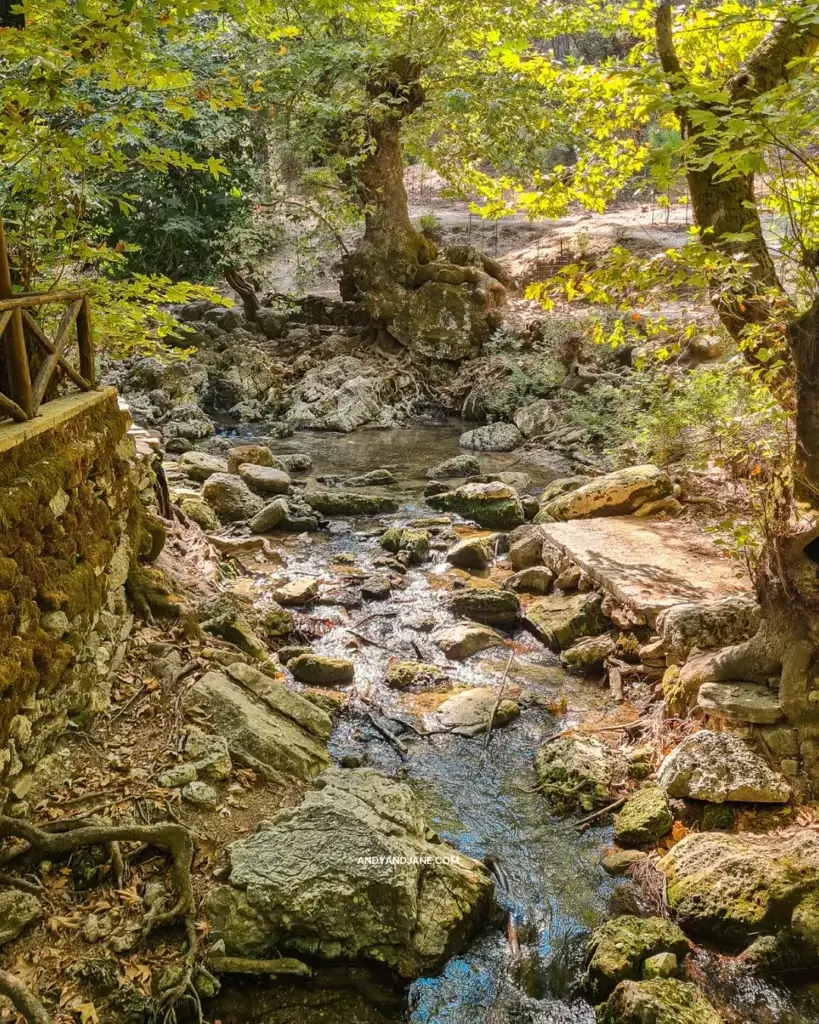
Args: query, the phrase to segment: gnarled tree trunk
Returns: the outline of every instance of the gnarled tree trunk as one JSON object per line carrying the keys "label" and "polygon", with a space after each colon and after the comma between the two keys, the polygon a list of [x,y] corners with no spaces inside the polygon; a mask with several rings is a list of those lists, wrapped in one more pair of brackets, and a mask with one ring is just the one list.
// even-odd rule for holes
{"label": "gnarled tree trunk", "polygon": [[[726,180],[707,160],[712,144],[693,112],[705,108],[718,117],[727,117],[725,104],[692,103],[688,83],[674,47],[671,5],[663,2],[656,14],[656,44],[669,89],[678,103],[676,111],[682,134],[692,147],[687,176],[696,224],[703,230],[703,243],[727,252],[744,252],[750,271],[736,291],[715,295],[714,306],[723,324],[752,364],[763,365],[759,350],[764,346],[781,355],[781,368],[771,375],[772,388],[794,418],[795,443],[792,461],[792,492],[809,508],[795,506],[787,492],[778,503],[776,520],[770,525],[755,581],[764,619],[757,636],[742,644],[693,659],[683,668],[683,677],[693,691],[704,681],[767,680],[778,675],[781,707],[790,722],[798,727],[804,768],[819,784],[819,559],[814,550],[819,541],[819,295],[806,313],[798,314],[787,299],[765,240],[756,202],[753,175],[738,175]],[[747,102],[787,80],[795,61],[812,54],[818,40],[812,23],[782,19],[725,85],[735,112],[741,115]],[[737,244],[723,236],[742,232],[751,239]],[[762,328],[749,344],[748,330]]]}

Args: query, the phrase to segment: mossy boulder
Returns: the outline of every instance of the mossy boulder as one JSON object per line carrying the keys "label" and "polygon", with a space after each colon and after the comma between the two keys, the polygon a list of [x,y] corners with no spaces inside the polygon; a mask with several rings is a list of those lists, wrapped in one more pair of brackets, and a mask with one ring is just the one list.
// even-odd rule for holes
{"label": "mossy boulder", "polygon": [[657,917],[641,918],[631,915],[624,915],[605,922],[593,932],[588,945],[588,963],[584,981],[584,985],[592,999],[597,1002],[609,996],[619,983],[627,979],[640,979],[644,960],[659,953],[670,952],[682,958],[689,950],[691,944],[680,928],[669,920]]}
{"label": "mossy boulder", "polygon": [[554,741],[545,743],[536,751],[534,765],[539,788],[557,811],[568,810],[578,806],[588,811],[612,801],[614,789],[626,781],[628,773],[627,760],[620,752],[606,746],[597,738],[576,733]]}
{"label": "mossy boulder", "polygon": [[203,497],[217,515],[221,522],[234,522],[250,519],[263,509],[264,503],[260,497],[252,492],[239,476],[219,472],[211,475],[203,484]]}
{"label": "mossy boulder", "polygon": [[238,474],[252,491],[263,496],[286,494],[290,491],[292,482],[290,476],[283,470],[267,466],[261,466],[251,463],[244,463],[239,467]]}
{"label": "mossy boulder", "polygon": [[472,537],[460,541],[446,552],[446,561],[457,567],[468,569],[480,569],[485,568],[491,564],[494,554],[492,546],[486,538],[478,537]]}
{"label": "mossy boulder", "polygon": [[267,446],[254,444],[231,447],[228,451],[226,456],[228,472],[238,475],[239,467],[244,464],[251,464],[264,467],[277,468],[284,468],[274,456],[271,450]]}
{"label": "mossy boulder", "polygon": [[288,515],[289,509],[288,501],[284,497],[279,497],[265,505],[250,521],[250,529],[252,533],[257,534],[267,533],[279,526]]}
{"label": "mossy boulder", "polygon": [[475,301],[469,291],[457,285],[434,281],[428,281],[419,288],[409,293],[391,324],[389,331],[418,358],[458,362],[478,355],[490,334],[483,305]]}
{"label": "mossy boulder", "polygon": [[278,640],[284,639],[292,633],[294,626],[292,614],[276,602],[273,602],[264,612],[261,619],[261,627],[266,636]]}
{"label": "mossy boulder", "polygon": [[610,634],[605,633],[594,637],[584,637],[562,652],[560,656],[561,663],[570,670],[580,673],[587,673],[601,670],[607,657],[614,654],[616,649],[616,642]]}
{"label": "mossy boulder", "polygon": [[639,847],[654,843],[667,833],[673,824],[673,817],[666,794],[661,788],[654,786],[637,791],[629,798],[617,817],[614,830],[614,841],[623,847]]}
{"label": "mossy boulder", "polygon": [[214,532],[218,530],[220,526],[219,520],[213,509],[206,503],[197,499],[190,498],[182,501],[180,507],[184,514],[206,532]]}
{"label": "mossy boulder", "polygon": [[375,515],[397,511],[400,505],[394,498],[388,496],[363,494],[355,492],[335,491],[314,491],[305,493],[303,497],[306,504],[316,511],[324,515]]}
{"label": "mossy boulder", "polygon": [[447,673],[439,666],[428,663],[413,661],[396,661],[389,665],[384,678],[385,685],[393,689],[406,690],[418,687],[441,684],[448,679]]}
{"label": "mossy boulder", "polygon": [[602,596],[593,592],[577,592],[571,593],[555,592],[530,603],[526,608],[523,621],[523,625],[554,650],[565,650],[582,638],[601,634],[609,624],[602,611]]}
{"label": "mossy boulder", "polygon": [[288,662],[287,666],[296,679],[307,684],[317,686],[330,686],[347,684],[353,681],[354,675],[354,667],[352,662],[346,659],[329,657],[312,653],[300,655]]}
{"label": "mossy boulder", "polygon": [[462,478],[480,474],[481,470],[480,463],[475,456],[462,454],[439,463],[429,469],[426,474],[427,478],[434,480],[440,480]]}
{"label": "mossy boulder", "polygon": [[621,470],[594,479],[580,487],[563,494],[542,505],[536,521],[562,521],[603,516],[626,515],[634,512],[646,503],[667,497],[673,493],[673,483],[666,473],[654,466],[645,465]]}
{"label": "mossy boulder", "polygon": [[179,461],[179,467],[191,480],[204,481],[215,473],[231,472],[227,461],[221,457],[198,451],[190,451],[181,455]]}
{"label": "mossy boulder", "polygon": [[425,559],[429,551],[430,541],[430,535],[427,529],[407,527],[390,527],[382,536],[380,542],[382,548],[395,554],[405,552],[409,561],[413,563],[420,563]]}
{"label": "mossy boulder", "polygon": [[461,447],[479,451],[494,452],[504,452],[511,451],[519,447],[524,441],[524,436],[516,425],[502,422],[488,424],[463,433],[458,441]]}
{"label": "mossy boulder", "polygon": [[447,606],[455,615],[489,626],[509,631],[513,629],[520,616],[520,601],[513,592],[494,588],[467,588],[449,595]]}
{"label": "mossy boulder", "polygon": [[477,483],[464,485],[452,491],[430,496],[426,499],[428,504],[437,510],[454,512],[487,528],[510,530],[525,523],[525,517],[523,507],[516,491],[507,485],[499,482],[481,484]]}
{"label": "mossy boulder", "polygon": [[693,984],[672,978],[657,978],[649,980],[622,982],[603,1006],[597,1009],[598,1024],[724,1024],[722,1017]]}

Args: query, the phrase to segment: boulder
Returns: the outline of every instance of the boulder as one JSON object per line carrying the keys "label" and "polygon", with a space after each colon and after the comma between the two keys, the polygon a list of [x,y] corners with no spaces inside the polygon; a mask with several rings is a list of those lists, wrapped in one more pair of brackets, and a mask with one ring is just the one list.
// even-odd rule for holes
{"label": "boulder", "polygon": [[495,555],[492,547],[486,538],[472,537],[460,541],[446,552],[446,561],[455,566],[467,569],[480,569],[485,568],[491,564]]}
{"label": "boulder", "polygon": [[197,499],[189,498],[184,500],[180,503],[180,507],[183,513],[203,530],[212,533],[218,531],[220,527],[220,522],[213,509],[206,503]]}
{"label": "boulder", "polygon": [[417,360],[438,360],[456,363],[479,355],[483,344],[488,338],[488,327],[483,303],[476,301],[468,289],[442,281],[428,280],[420,287],[409,292],[390,326],[390,333],[409,350]]}
{"label": "boulder", "polygon": [[463,660],[484,649],[502,644],[504,640],[503,636],[492,629],[474,622],[462,622],[450,627],[444,627],[434,632],[432,638],[444,652],[448,658],[455,660]]}
{"label": "boulder", "polygon": [[658,781],[670,797],[694,799],[713,803],[738,802],[785,803],[790,799],[791,789],[783,776],[776,772],[740,738],[730,733],[717,733],[703,730],[689,736],[663,760],[657,774]]}
{"label": "boulder", "polygon": [[558,812],[578,805],[586,810],[611,802],[615,788],[625,783],[628,775],[628,763],[621,753],[606,746],[595,737],[576,733],[541,745],[536,752],[534,765],[540,791],[544,792]]}
{"label": "boulder", "polygon": [[200,810],[214,811],[218,808],[219,796],[216,790],[209,784],[201,780],[194,780],[182,786],[181,793],[183,800]]}
{"label": "boulder", "polygon": [[507,485],[497,482],[482,484],[466,484],[454,490],[427,497],[427,504],[436,509],[444,511],[452,511],[487,528],[506,530],[522,525],[525,519],[523,508],[516,491]]}
{"label": "boulder", "polygon": [[665,952],[653,955],[645,960],[642,967],[642,977],[646,980],[651,980],[657,978],[664,978],[673,977],[676,973],[678,968],[677,957],[672,952]]}
{"label": "boulder", "polygon": [[312,468],[313,462],[312,457],[305,453],[296,453],[292,454],[282,454],[277,457],[277,461],[285,471],[291,474],[299,472],[307,472]]}
{"label": "boulder", "polygon": [[309,781],[330,765],[330,761],[326,746],[326,737],[315,732],[319,708],[265,676],[267,688],[261,697],[221,672],[212,671],[205,674],[186,691],[183,701],[186,712],[197,710],[209,715],[213,729],[228,740],[231,751],[247,754],[264,765],[302,781]]}
{"label": "boulder", "polygon": [[754,597],[749,594],[736,594],[717,600],[675,605],[662,611],[657,618],[656,628],[664,643],[664,647],[670,663],[684,664],[694,648],[703,651],[733,645],[755,634],[760,623],[760,609]]}
{"label": "boulder", "polygon": [[393,553],[405,552],[410,562],[419,563],[425,559],[428,553],[430,544],[430,534],[426,529],[406,527],[391,527],[382,536],[380,542],[382,548]]}
{"label": "boulder", "polygon": [[245,482],[238,476],[219,472],[211,475],[203,484],[203,497],[222,522],[233,522],[251,519],[262,510],[264,504],[261,498],[250,491]]}
{"label": "boulder", "polygon": [[308,699],[306,694],[296,693],[282,683],[272,679],[266,673],[243,663],[235,663],[225,670],[231,679],[239,683],[274,712],[290,718],[312,734],[322,740],[329,740],[332,730],[332,722],[328,714]]}
{"label": "boulder", "polygon": [[478,459],[474,456],[463,454],[443,461],[427,470],[426,477],[432,480],[442,480],[468,477],[480,474],[481,468]]}
{"label": "boulder", "polygon": [[389,425],[395,419],[384,403],[383,396],[394,389],[392,379],[381,376],[378,371],[353,356],[337,356],[308,371],[294,390],[292,405],[286,416],[287,423],[312,429],[336,431],[347,433],[367,424]]}
{"label": "boulder", "polygon": [[394,661],[388,666],[384,680],[385,685],[393,689],[405,690],[432,685],[440,685],[448,680],[448,676],[444,669],[434,664],[414,661]]}
{"label": "boulder", "polygon": [[232,447],[228,449],[226,455],[228,472],[237,474],[241,465],[248,464],[273,468],[282,468],[274,456],[270,448],[264,445],[253,444]]}
{"label": "boulder", "polygon": [[283,640],[292,633],[294,626],[293,615],[274,600],[264,611],[261,620],[261,628],[266,635],[276,640]]}
{"label": "boulder", "polygon": [[[513,699],[503,699],[497,704],[498,692],[491,687],[475,687],[457,693],[442,703],[437,710],[435,716],[441,727],[460,735],[473,736],[486,732],[493,709],[497,706],[492,722],[493,728],[506,724],[520,714],[519,706]],[[509,690],[510,696],[518,694],[518,690]]]}
{"label": "boulder", "polygon": [[355,492],[335,491],[308,491],[303,496],[306,504],[323,515],[374,515],[397,511],[399,507],[398,502],[392,497],[380,495],[366,495]]}
{"label": "boulder", "polygon": [[509,631],[513,629],[520,616],[520,603],[514,592],[491,588],[467,588],[452,593],[447,600],[447,607],[456,615],[486,625]]}
{"label": "boulder", "polygon": [[565,650],[582,637],[599,635],[609,624],[601,610],[602,596],[594,592],[578,593],[556,592],[537,599],[529,604],[524,611],[523,625],[554,650]]}
{"label": "boulder", "polygon": [[547,595],[552,589],[555,577],[552,570],[540,565],[536,565],[521,570],[506,579],[502,585],[504,589],[508,589],[518,593],[532,593],[540,595]]}
{"label": "boulder", "polygon": [[536,521],[561,521],[603,516],[626,515],[632,513],[645,503],[669,496],[673,490],[672,482],[666,473],[654,466],[648,465],[625,469],[599,477],[542,505]]}
{"label": "boulder", "polygon": [[545,506],[554,499],[560,496],[576,490],[592,481],[593,477],[585,475],[577,475],[569,477],[561,477],[554,480],[545,487],[540,496],[540,503],[541,507]]}
{"label": "boulder", "polygon": [[539,399],[516,410],[513,415],[513,421],[515,425],[526,438],[530,438],[545,434],[555,426],[555,411],[552,403],[545,399]]}
{"label": "boulder", "polygon": [[188,451],[181,455],[178,464],[180,469],[190,478],[199,481],[205,481],[215,473],[225,473],[230,471],[227,462],[221,457],[197,451]]}
{"label": "boulder", "polygon": [[680,928],[671,921],[659,917],[641,918],[630,915],[624,915],[605,922],[594,931],[589,941],[587,952],[589,957],[584,984],[592,999],[597,1002],[609,996],[621,981],[640,978],[644,961],[648,958],[660,953],[667,952],[683,957],[690,949],[690,943]]}
{"label": "boulder", "polygon": [[614,841],[624,847],[640,847],[655,843],[671,829],[674,820],[665,791],[658,787],[652,786],[637,791],[629,798],[617,816],[614,831]]}
{"label": "boulder", "polygon": [[606,659],[615,653],[617,646],[615,641],[610,634],[605,633],[595,637],[584,637],[562,652],[560,656],[561,663],[568,669],[580,673],[587,673],[601,671]]}
{"label": "boulder", "polygon": [[296,679],[309,685],[320,686],[331,686],[347,684],[353,681],[354,675],[354,667],[352,662],[346,659],[336,658],[311,653],[300,655],[288,662],[287,666]]}
{"label": "boulder", "polygon": [[782,834],[757,835],[748,833],[691,832],[675,845],[656,864],[666,877],[668,902],[681,924],[695,936],[735,949],[743,948],[758,934],[787,928],[794,918],[799,921],[799,908],[804,901],[812,900],[819,888],[819,835],[812,830],[798,829]]}
{"label": "boulder", "polygon": [[698,692],[697,705],[709,716],[730,721],[766,725],[774,724],[783,718],[783,711],[778,697],[767,685],[743,682],[731,682],[723,683],[711,682],[702,684]]}
{"label": "boulder", "polygon": [[544,539],[541,527],[534,525],[520,526],[510,534],[509,543],[509,558],[512,566],[516,571],[544,564],[543,547]]}
{"label": "boulder", "polygon": [[42,906],[37,896],[14,889],[8,889],[0,892],[0,946],[11,941],[21,934],[26,926],[41,916],[42,912]]}
{"label": "boulder", "polygon": [[635,849],[613,849],[606,852],[601,859],[601,867],[608,873],[615,876],[625,875],[633,865],[647,859],[647,854],[643,851]]}
{"label": "boulder", "polygon": [[487,424],[462,434],[459,440],[460,447],[473,450],[488,452],[507,452],[517,448],[524,442],[524,436],[515,424],[499,422]]}
{"label": "boulder", "polygon": [[723,1018],[692,983],[680,981],[673,978],[656,978],[642,981],[627,980],[620,984],[597,1013],[598,1024],[723,1024]]}
{"label": "boulder", "polygon": [[287,494],[291,487],[292,481],[289,475],[280,469],[248,463],[239,466],[239,475],[252,491],[263,496]]}
{"label": "boulder", "polygon": [[274,590],[271,596],[278,603],[285,606],[298,606],[306,604],[313,600],[318,595],[318,581],[313,577],[304,577],[295,578]]}
{"label": "boulder", "polygon": [[389,577],[384,575],[373,575],[362,581],[360,589],[361,597],[367,600],[385,600],[390,596],[392,589],[392,585]]}
{"label": "boulder", "polygon": [[493,885],[486,867],[433,838],[417,799],[408,786],[388,779],[367,768],[327,770],[298,807],[282,810],[249,836],[229,846],[229,883],[208,893],[204,910],[215,940],[224,942],[227,954],[264,959],[287,952],[326,961],[373,963],[390,968],[406,979],[436,972],[465,945],[490,911]]}
{"label": "boulder", "polygon": [[269,502],[251,519],[249,524],[251,532],[255,534],[263,534],[272,531],[285,519],[289,510],[288,502],[283,498],[278,498],[273,501]]}

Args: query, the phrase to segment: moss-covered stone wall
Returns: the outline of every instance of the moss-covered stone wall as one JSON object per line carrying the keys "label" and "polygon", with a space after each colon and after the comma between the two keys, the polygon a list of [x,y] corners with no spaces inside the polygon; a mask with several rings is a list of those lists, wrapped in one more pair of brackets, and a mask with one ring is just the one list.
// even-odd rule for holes
{"label": "moss-covered stone wall", "polygon": [[93,395],[77,396],[47,405],[33,428],[0,427],[0,807],[12,812],[24,800],[37,762],[72,717],[77,720],[107,707],[111,676],[122,660],[131,623],[124,592],[131,554],[140,482],[133,444],[113,390]]}

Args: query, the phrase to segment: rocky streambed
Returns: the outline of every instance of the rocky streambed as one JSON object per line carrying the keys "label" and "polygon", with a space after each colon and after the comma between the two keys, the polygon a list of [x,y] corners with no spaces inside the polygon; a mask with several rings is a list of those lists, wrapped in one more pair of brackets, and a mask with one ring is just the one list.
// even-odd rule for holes
{"label": "rocky streambed", "polygon": [[[271,766],[284,746],[293,757],[273,767],[316,781],[301,803],[263,820],[255,833],[234,843],[205,902],[212,961],[227,967],[208,1014],[229,1024],[539,1022],[640,1022],[701,1024],[748,1019],[793,1024],[819,1019],[809,986],[786,989],[755,972],[765,957],[790,969],[811,963],[792,925],[784,942],[768,938],[801,900],[802,939],[810,943],[812,895],[819,883],[812,831],[786,842],[798,881],[785,868],[770,894],[763,876],[777,877],[776,839],[754,842],[732,834],[737,818],[762,802],[777,812],[792,790],[778,768],[728,732],[693,731],[668,758],[656,698],[671,640],[692,647],[690,619],[674,619],[665,638],[640,612],[622,605],[565,556],[545,565],[539,522],[550,503],[614,502],[625,513],[675,500],[663,474],[647,466],[590,489],[584,477],[553,484],[554,471],[516,452],[476,456],[458,447],[461,425],[446,426],[335,435],[304,433],[259,445],[259,436],[224,436],[166,466],[173,498],[244,567],[203,619],[204,629],[228,640],[263,670],[233,664],[196,682],[187,704],[235,738],[239,729],[251,764]],[[252,736],[238,684],[275,711],[291,731]],[[230,958],[264,962],[277,979],[231,981]],[[731,606],[734,632],[753,628],[742,596]],[[725,881],[739,862],[751,881],[725,897]],[[745,962],[722,955],[744,948],[760,932],[766,939]],[[711,848],[690,841],[703,833]]]}

